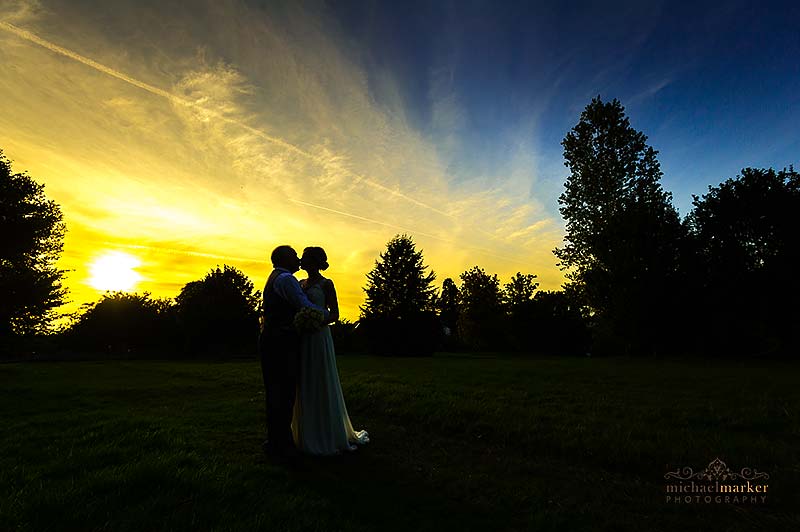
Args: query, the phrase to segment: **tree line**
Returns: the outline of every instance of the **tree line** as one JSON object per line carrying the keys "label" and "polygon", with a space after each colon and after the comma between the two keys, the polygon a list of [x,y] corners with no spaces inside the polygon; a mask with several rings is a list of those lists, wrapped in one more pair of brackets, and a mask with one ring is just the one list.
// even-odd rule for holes
{"label": "tree line", "polygon": [[[783,170],[748,168],[693,199],[691,212],[682,219],[672,204],[672,195],[661,186],[662,173],[656,150],[647,144],[647,136],[633,128],[619,100],[604,102],[599,96],[591,101],[562,142],[565,164],[569,171],[558,205],[567,227],[563,245],[553,251],[568,280],[559,291],[539,291],[536,274],[519,272],[505,284],[478,265],[439,285],[409,235],[395,235],[367,275],[364,304],[357,322],[341,321],[334,326],[334,336],[342,348],[389,354],[429,354],[439,349],[647,355],[677,353],[712,355],[790,354],[799,351],[798,311],[800,251],[795,219],[800,209],[800,175],[791,167]],[[244,273],[225,264],[184,287],[174,300],[153,298],[148,294],[111,293],[83,307],[57,337],[75,349],[170,349],[189,355],[206,351],[235,353],[255,350],[260,294]],[[0,153],[0,347],[14,344],[11,340],[45,334],[66,292],[61,283],[64,273],[55,267],[66,231],[59,206],[44,196],[43,187],[24,173],[13,173],[9,160]]]}
{"label": "tree line", "polygon": [[[682,219],[672,204],[672,195],[661,186],[662,173],[656,150],[647,144],[647,136],[633,128],[619,100],[605,102],[598,96],[583,110],[578,123],[562,140],[565,165],[570,171],[559,199],[560,212],[567,226],[563,245],[553,251],[568,279],[560,291],[538,291],[534,275],[517,273],[506,286],[477,266],[461,274],[460,286],[446,278],[438,295],[430,287],[435,275],[422,272],[421,255],[415,255],[408,237],[395,238],[368,278],[367,303],[362,309],[362,321],[373,324],[374,347],[399,345],[404,351],[424,350],[419,346],[405,346],[424,337],[402,322],[432,323],[434,308],[449,334],[449,345],[475,349],[505,350],[512,349],[537,352],[645,355],[669,354],[730,355],[790,355],[800,351],[799,306],[800,239],[795,219],[800,209],[800,175],[791,167],[782,170],[750,168],[693,198],[691,212]],[[388,289],[382,296],[378,289],[395,278],[409,279],[409,275],[386,270],[412,267],[416,270],[413,280],[395,294]],[[383,300],[400,297],[415,286],[426,287],[394,309]],[[416,330],[436,330],[433,326]]]}
{"label": "tree line", "polygon": [[435,349],[495,351],[513,350],[534,352],[567,353],[585,352],[588,347],[588,333],[578,307],[564,292],[536,291],[539,285],[534,274],[517,272],[507,284],[502,284],[496,274],[490,274],[477,265],[459,275],[459,284],[451,278],[445,278],[439,290],[435,285],[436,274],[424,263],[422,252],[417,250],[411,237],[404,234],[391,239],[367,276],[366,297],[358,324],[367,351],[378,354],[431,354]]}
{"label": "tree line", "polygon": [[656,151],[647,144],[647,136],[633,129],[619,101],[603,102],[598,96],[585,108],[577,125],[563,139],[565,165],[570,171],[558,203],[567,227],[564,246],[554,251],[570,279],[564,288],[577,294],[591,330],[593,349],[604,353],[651,354],[676,352],[725,355],[746,354],[790,354],[798,348],[797,324],[800,287],[795,273],[800,265],[800,244],[795,222],[800,203],[800,175],[791,167],[783,170],[746,168],[737,176],[709,188],[707,194],[693,197],[692,210],[682,221],[672,203],[672,196],[660,186],[662,174]]}
{"label": "tree line", "polygon": [[59,334],[62,346],[75,351],[98,351],[118,354],[135,353],[168,354],[179,357],[253,355],[256,348],[261,293],[247,276],[233,266],[213,267],[202,279],[187,283],[175,298],[155,298],[147,293],[108,292],[99,301],[85,305],[73,315],[70,324],[62,328]]}

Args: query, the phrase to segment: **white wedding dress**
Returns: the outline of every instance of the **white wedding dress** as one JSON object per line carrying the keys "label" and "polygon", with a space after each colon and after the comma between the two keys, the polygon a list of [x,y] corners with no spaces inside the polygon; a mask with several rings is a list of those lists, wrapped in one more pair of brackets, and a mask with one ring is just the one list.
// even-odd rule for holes
{"label": "white wedding dress", "polygon": [[[345,405],[336,363],[336,358],[333,341],[329,327],[325,325],[321,330],[302,335],[301,344],[301,354],[297,393],[292,422],[292,432],[295,444],[300,451],[312,455],[333,455],[357,449],[356,445],[368,443],[369,439],[367,432],[354,430]],[[317,283],[306,287],[306,294],[311,302],[326,309],[324,291]]]}

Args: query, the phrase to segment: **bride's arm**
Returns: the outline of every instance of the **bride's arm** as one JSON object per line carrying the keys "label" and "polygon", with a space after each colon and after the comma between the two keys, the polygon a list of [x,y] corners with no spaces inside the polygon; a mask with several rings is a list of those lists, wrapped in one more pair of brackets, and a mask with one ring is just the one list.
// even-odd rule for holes
{"label": "bride's arm", "polygon": [[333,281],[332,282],[329,278],[323,285],[326,301],[329,311],[328,323],[333,323],[339,319],[339,312],[338,301]]}

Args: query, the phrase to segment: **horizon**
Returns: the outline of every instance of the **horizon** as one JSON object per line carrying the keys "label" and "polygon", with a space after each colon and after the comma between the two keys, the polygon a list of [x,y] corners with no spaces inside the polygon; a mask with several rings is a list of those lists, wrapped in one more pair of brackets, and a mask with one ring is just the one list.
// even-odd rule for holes
{"label": "horizon", "polygon": [[[269,253],[278,245],[325,247],[344,318],[357,319],[367,273],[394,234],[409,233],[437,277],[436,286],[476,265],[506,281],[518,271],[537,275],[541,290],[557,290],[565,279],[551,250],[561,244],[565,229],[556,203],[566,177],[559,143],[594,95],[621,101],[632,124],[659,153],[665,187],[682,217],[690,212],[691,196],[738,174],[743,167],[797,167],[800,142],[794,126],[800,113],[800,41],[792,27],[800,18],[800,7],[778,3],[775,10],[736,1],[720,9],[708,5],[692,10],[621,2],[611,11],[585,5],[575,15],[557,5],[477,4],[462,8],[421,2],[402,5],[350,2],[264,3],[235,1],[198,7],[133,3],[0,1],[0,59],[12,73],[0,81],[0,145],[16,172],[28,172],[62,208],[67,231],[60,267],[67,269],[68,312],[100,298],[105,287],[122,286],[158,297],[175,297],[183,285],[226,263],[245,272],[260,291],[270,270]],[[580,37],[563,43],[565,34]]]}

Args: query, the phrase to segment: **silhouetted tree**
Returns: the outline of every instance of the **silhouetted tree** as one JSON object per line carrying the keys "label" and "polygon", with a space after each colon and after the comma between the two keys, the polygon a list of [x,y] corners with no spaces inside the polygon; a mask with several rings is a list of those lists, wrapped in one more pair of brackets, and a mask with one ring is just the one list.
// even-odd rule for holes
{"label": "silhouetted tree", "polygon": [[110,292],[103,295],[99,301],[83,305],[81,310],[73,318],[73,322],[64,333],[64,342],[68,347],[119,354],[143,351],[169,351],[175,344],[177,333],[172,300],[152,298],[148,292],[143,294],[119,292]]}
{"label": "silhouetted tree", "polygon": [[458,332],[461,339],[469,346],[476,349],[502,349],[505,345],[505,336],[503,326],[504,313],[503,296],[497,274],[488,275],[482,268],[476,266],[460,275],[461,282],[460,291],[461,308],[458,324]]}
{"label": "silhouetted tree", "polygon": [[258,322],[258,309],[260,292],[254,289],[254,284],[244,273],[232,266],[224,265],[221,270],[218,266],[212,270],[201,280],[187,283],[176,298],[177,317],[184,336],[186,349],[192,352],[254,352],[257,338]]}
{"label": "silhouetted tree", "polygon": [[397,235],[388,242],[386,251],[381,254],[374,267],[367,275],[366,300],[361,309],[360,323],[363,334],[367,335],[371,351],[381,354],[398,354],[425,355],[432,354],[441,337],[441,326],[436,316],[436,290],[433,284],[436,275],[424,264],[422,252],[417,250],[411,238],[406,235]]}
{"label": "silhouetted tree", "polygon": [[12,173],[11,163],[0,150],[0,300],[0,343],[9,339],[12,334],[26,334],[46,331],[53,316],[54,309],[62,304],[66,290],[60,285],[65,271],[56,268],[55,264],[63,248],[63,239],[66,229],[59,206],[53,201],[46,198],[43,185],[38,183],[25,173]]}
{"label": "silhouetted tree", "polygon": [[675,287],[681,284],[678,267],[683,230],[677,213],[671,204],[671,195],[663,190],[659,182],[662,174],[655,150],[646,143],[648,137],[632,128],[619,100],[603,103],[598,96],[582,112],[579,123],[563,139],[565,165],[571,170],[559,199],[560,211],[566,222],[565,245],[554,251],[572,284],[579,285],[574,292],[583,294],[594,315],[598,343],[606,343],[608,349],[633,353],[648,351],[661,346],[667,338],[662,331],[673,327],[676,304]]}
{"label": "silhouetted tree", "polygon": [[699,300],[697,322],[701,328],[697,332],[700,338],[710,340],[702,346],[707,350],[730,352],[760,352],[798,348],[797,324],[800,319],[797,303],[800,292],[800,281],[797,274],[800,269],[800,235],[797,229],[797,217],[800,210],[800,175],[792,169],[780,171],[746,168],[734,179],[728,179],[701,197],[694,196],[693,209],[687,219],[697,259],[693,266],[694,289]]}
{"label": "silhouetted tree", "polygon": [[440,296],[437,301],[437,305],[440,318],[443,324],[450,329],[452,333],[456,332],[457,323],[460,305],[460,295],[458,287],[451,278],[446,278],[443,282]]}
{"label": "silhouetted tree", "polygon": [[521,351],[534,351],[532,343],[534,339],[530,334],[532,325],[533,316],[531,303],[538,285],[535,280],[537,276],[530,274],[524,274],[517,272],[505,286],[502,292],[504,305],[507,318],[504,322],[505,334],[509,343],[509,348]]}
{"label": "silhouetted tree", "polygon": [[424,265],[422,252],[417,250],[411,238],[406,235],[397,235],[388,242],[386,251],[380,254],[380,259],[376,260],[374,268],[367,274],[366,301],[361,310],[363,318],[380,317],[399,318],[434,309],[436,291],[433,285],[435,278],[435,272],[426,272],[428,266]]}
{"label": "silhouetted tree", "polygon": [[535,291],[539,285],[535,280],[538,276],[530,274],[524,274],[517,272],[505,286],[503,291],[505,302],[512,313],[514,308],[531,300],[534,296]]}
{"label": "silhouetted tree", "polygon": [[446,328],[444,342],[445,340],[445,349],[454,349],[459,347],[458,320],[460,313],[460,293],[458,288],[454,281],[450,278],[446,278],[443,282],[441,292],[436,302],[440,320],[442,324]]}
{"label": "silhouetted tree", "polygon": [[525,314],[531,326],[526,330],[528,337],[534,338],[535,351],[553,354],[572,354],[582,355],[589,351],[590,345],[590,335],[586,321],[582,315],[579,302],[574,300],[571,293],[567,291],[539,291],[530,302],[525,303],[520,312]]}

